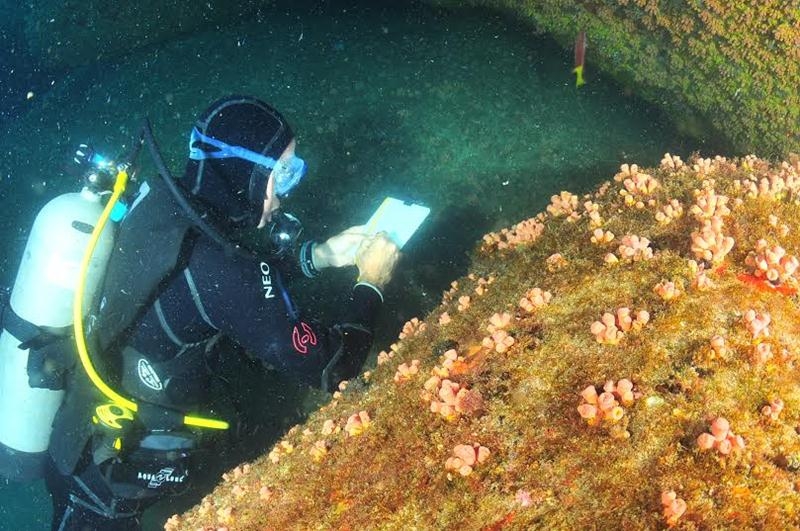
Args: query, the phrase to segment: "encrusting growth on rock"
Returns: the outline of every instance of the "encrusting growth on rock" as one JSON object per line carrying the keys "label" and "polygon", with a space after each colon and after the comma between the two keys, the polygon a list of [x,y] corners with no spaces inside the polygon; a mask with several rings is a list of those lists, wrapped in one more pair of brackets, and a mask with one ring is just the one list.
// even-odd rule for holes
{"label": "encrusting growth on rock", "polygon": [[265,456],[228,472],[216,489],[191,510],[166,522],[169,531],[206,529],[595,529],[793,529],[800,520],[800,405],[796,361],[800,352],[800,313],[797,290],[800,249],[800,157],[775,164],[752,156],[739,159],[695,156],[686,161],[667,153],[655,169],[627,164],[591,194],[555,193],[544,212],[485,236],[476,246],[469,275],[453,281],[429,316],[408,321],[392,345],[376,345],[377,366],[335,392],[334,399],[283,436]]}

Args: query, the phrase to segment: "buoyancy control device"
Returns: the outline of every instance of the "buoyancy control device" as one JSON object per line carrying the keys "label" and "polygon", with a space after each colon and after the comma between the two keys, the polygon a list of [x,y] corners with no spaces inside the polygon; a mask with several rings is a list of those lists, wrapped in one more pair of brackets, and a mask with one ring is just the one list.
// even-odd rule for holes
{"label": "buoyancy control device", "polygon": [[[64,194],[49,202],[38,215],[32,229],[9,304],[3,306],[0,342],[0,476],[15,480],[37,479],[44,475],[54,418],[64,398],[61,374],[77,364],[98,394],[107,402],[89,404],[94,410],[93,422],[101,428],[120,429],[123,421],[133,422],[140,409],[139,404],[114,390],[103,378],[95,366],[89,347],[96,349],[97,334],[85,334],[84,319],[94,309],[96,292],[104,276],[114,245],[114,229],[106,222],[122,220],[127,210],[124,197],[131,167],[142,145],[146,142],[159,174],[191,224],[231,253],[245,252],[237,245],[229,242],[194,209],[178,189],[157,148],[149,123],[145,121],[141,134],[132,151],[121,163],[109,162],[82,144],[74,159],[84,171],[85,186],[80,193]],[[142,405],[148,414],[169,418],[177,425],[223,431],[230,426],[225,421],[161,409],[154,413],[151,405]],[[34,355],[54,344],[61,353],[52,357]],[[114,437],[112,448],[119,449],[119,437]],[[121,331],[130,323],[126,321],[114,330]]]}
{"label": "buoyancy control device", "polygon": [[[3,308],[2,331],[0,335],[0,475],[16,480],[36,479],[43,475],[53,419],[63,399],[64,391],[58,384],[39,385],[28,379],[32,352],[58,340],[69,346],[72,340],[73,304],[85,251],[96,223],[104,208],[102,197],[107,192],[105,174],[113,170],[113,165],[89,150],[87,145],[76,151],[76,161],[84,166],[84,187],[80,192],[66,193],[51,200],[38,213],[31,229],[8,304]],[[92,299],[99,285],[113,246],[113,229],[109,224],[100,235],[86,272],[84,297],[87,301]],[[53,373],[58,373],[58,367],[43,367]]]}

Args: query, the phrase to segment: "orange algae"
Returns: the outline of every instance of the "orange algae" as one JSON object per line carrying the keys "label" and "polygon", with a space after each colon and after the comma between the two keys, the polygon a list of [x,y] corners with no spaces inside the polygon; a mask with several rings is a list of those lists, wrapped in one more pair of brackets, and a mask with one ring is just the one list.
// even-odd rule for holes
{"label": "orange algae", "polygon": [[[754,275],[746,259],[764,238],[796,256],[800,251],[800,167],[765,163],[759,159],[694,159],[685,163],[670,155],[656,168],[621,170],[626,176],[580,198],[567,193],[555,195],[549,211],[484,241],[474,254],[473,275],[458,280],[436,308],[390,349],[396,359],[376,367],[367,383],[347,387],[334,403],[310,417],[305,426],[289,432],[276,447],[277,463],[265,456],[231,474],[200,505],[169,522],[169,530],[228,527],[234,529],[583,529],[592,528],[681,529],[781,529],[797,527],[800,497],[800,390],[797,386],[800,350],[800,315],[791,274],[777,287]],[[447,417],[431,414],[421,395],[437,369],[453,389],[474,391],[479,413]],[[587,235],[599,228],[615,234],[636,234],[631,248],[650,242],[647,258],[606,265],[603,258],[615,244],[587,245]],[[604,312],[614,312],[614,326],[629,327],[637,311],[647,311],[647,323],[615,342],[598,343],[590,328]],[[491,457],[465,476],[443,466],[459,445],[475,442],[491,450]],[[721,215],[725,218],[704,241],[724,244],[698,263],[692,234],[703,226],[698,217]],[[503,353],[481,343],[490,325],[514,340]],[[784,178],[782,195],[754,194],[747,182],[775,181]],[[532,310],[519,305],[536,288],[551,296]],[[606,423],[593,423],[581,400],[596,410],[606,407],[611,417]],[[667,224],[657,213],[679,203],[691,215],[673,216]],[[666,280],[680,287],[680,296],[668,297],[655,287]],[[355,426],[355,412],[364,412],[357,437],[333,426]],[[491,288],[473,296],[485,277],[494,278]],[[547,268],[560,255],[559,268]]]}
{"label": "orange algae", "polygon": [[797,294],[797,288],[785,285],[775,285],[768,280],[763,278],[759,278],[753,275],[745,273],[741,273],[737,275],[737,279],[754,287],[755,289],[763,291],[774,291],[787,296],[792,296]]}

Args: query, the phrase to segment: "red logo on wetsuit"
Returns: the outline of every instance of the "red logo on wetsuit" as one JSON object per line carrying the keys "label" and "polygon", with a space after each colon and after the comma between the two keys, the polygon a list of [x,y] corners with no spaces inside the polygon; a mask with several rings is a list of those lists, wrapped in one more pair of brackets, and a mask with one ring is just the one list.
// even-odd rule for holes
{"label": "red logo on wetsuit", "polygon": [[313,346],[317,345],[317,339],[311,327],[307,323],[301,322],[295,326],[292,333],[292,343],[295,350],[301,354],[307,354],[309,344]]}

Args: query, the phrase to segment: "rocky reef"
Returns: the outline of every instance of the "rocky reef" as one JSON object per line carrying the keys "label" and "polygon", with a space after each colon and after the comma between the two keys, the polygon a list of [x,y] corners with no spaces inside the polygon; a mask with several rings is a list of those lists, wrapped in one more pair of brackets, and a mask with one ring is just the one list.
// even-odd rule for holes
{"label": "rocky reef", "polygon": [[453,282],[438,308],[425,318],[408,321],[396,342],[378,355],[377,366],[350,382],[343,382],[331,402],[293,429],[264,456],[225,473],[216,489],[186,514],[170,518],[165,529],[588,529],[592,528],[681,529],[786,529],[800,522],[800,392],[797,383],[800,360],[800,316],[797,293],[800,238],[800,160],[796,157],[776,165],[755,157],[682,160],[667,153],[657,169],[624,164],[613,178],[582,198],[565,191],[553,197],[546,211],[504,230],[486,235],[475,252],[471,274]]}
{"label": "rocky reef", "polygon": [[742,2],[727,0],[700,2],[675,2],[668,0],[617,0],[608,2],[552,0],[428,0],[435,4],[459,7],[468,4],[507,10],[528,21],[538,30],[550,34],[569,49],[580,30],[587,34],[586,68],[612,76],[635,94],[666,110],[686,132],[699,136],[707,136],[711,127],[731,142],[739,153],[757,152],[770,157],[800,150],[800,132],[796,126],[800,117],[800,92],[796,89],[800,78],[800,12],[797,1]]}

